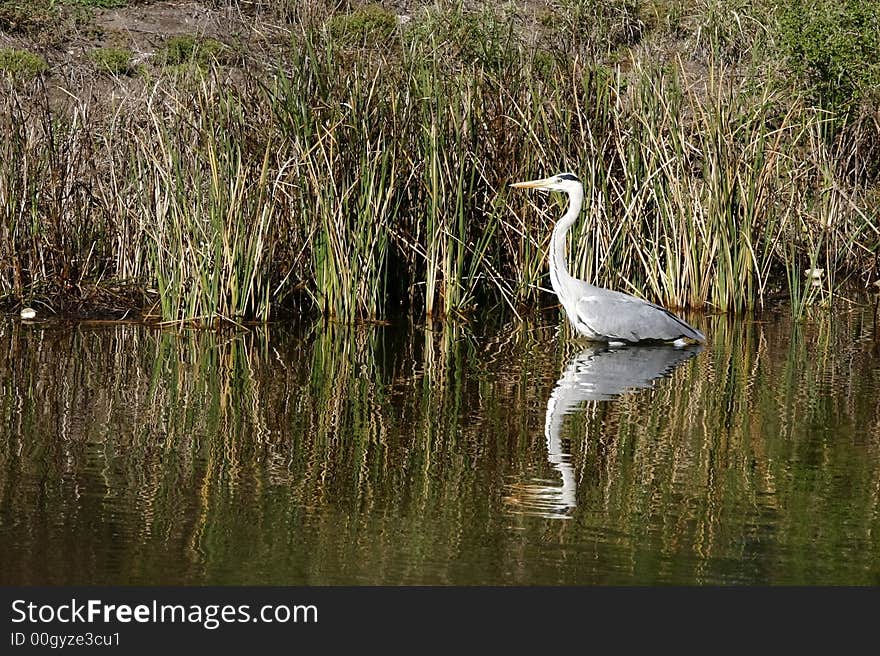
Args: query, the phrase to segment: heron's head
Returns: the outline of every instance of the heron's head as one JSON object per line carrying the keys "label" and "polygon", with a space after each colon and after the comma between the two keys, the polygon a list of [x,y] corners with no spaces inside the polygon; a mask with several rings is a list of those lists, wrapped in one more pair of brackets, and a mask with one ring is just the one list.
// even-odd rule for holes
{"label": "heron's head", "polygon": [[582,188],[581,182],[573,173],[561,173],[550,177],[526,182],[520,182],[509,185],[517,188],[528,188],[569,192]]}

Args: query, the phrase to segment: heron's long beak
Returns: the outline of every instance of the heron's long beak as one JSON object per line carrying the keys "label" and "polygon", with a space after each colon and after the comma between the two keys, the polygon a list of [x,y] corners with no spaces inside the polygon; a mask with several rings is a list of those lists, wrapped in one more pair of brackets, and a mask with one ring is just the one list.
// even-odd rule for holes
{"label": "heron's long beak", "polygon": [[553,178],[546,178],[530,181],[513,183],[509,186],[519,188],[535,188],[540,189],[549,187],[553,180]]}

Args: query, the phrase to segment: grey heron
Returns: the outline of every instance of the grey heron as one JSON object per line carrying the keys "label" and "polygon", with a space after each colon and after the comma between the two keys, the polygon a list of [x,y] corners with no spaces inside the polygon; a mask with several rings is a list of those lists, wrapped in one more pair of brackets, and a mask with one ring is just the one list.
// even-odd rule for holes
{"label": "grey heron", "polygon": [[566,315],[576,331],[592,341],[614,343],[665,342],[681,346],[688,343],[705,343],[705,335],[691,326],[665,308],[627,294],[591,285],[570,275],[566,262],[566,239],[569,228],[578,219],[583,203],[583,185],[573,173],[562,173],[544,179],[514,183],[512,187],[560,191],[568,194],[569,204],[567,211],[557,223],[553,231],[549,256],[549,266],[552,286],[565,310]]}

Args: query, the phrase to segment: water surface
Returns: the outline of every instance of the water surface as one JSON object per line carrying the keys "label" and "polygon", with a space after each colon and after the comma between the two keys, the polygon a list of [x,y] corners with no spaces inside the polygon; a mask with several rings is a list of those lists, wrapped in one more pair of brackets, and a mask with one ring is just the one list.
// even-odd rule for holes
{"label": "water surface", "polygon": [[733,321],[708,316],[702,324],[711,342],[702,349],[642,348],[600,349],[570,339],[554,325],[437,326],[435,330],[408,326],[276,328],[225,334],[151,329],[136,325],[1,322],[0,332],[0,582],[7,584],[880,584],[880,359],[873,307],[802,325],[782,316]]}

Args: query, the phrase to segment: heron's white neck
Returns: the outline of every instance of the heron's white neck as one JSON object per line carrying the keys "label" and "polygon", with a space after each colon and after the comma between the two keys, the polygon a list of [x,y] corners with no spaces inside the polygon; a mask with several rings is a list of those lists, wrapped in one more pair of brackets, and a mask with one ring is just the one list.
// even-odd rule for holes
{"label": "heron's white neck", "polygon": [[557,223],[553,231],[549,261],[552,287],[559,297],[563,300],[564,283],[571,279],[566,262],[566,239],[569,228],[577,219],[582,209],[583,197],[583,187],[579,184],[568,192],[569,198],[569,205],[567,211]]}

